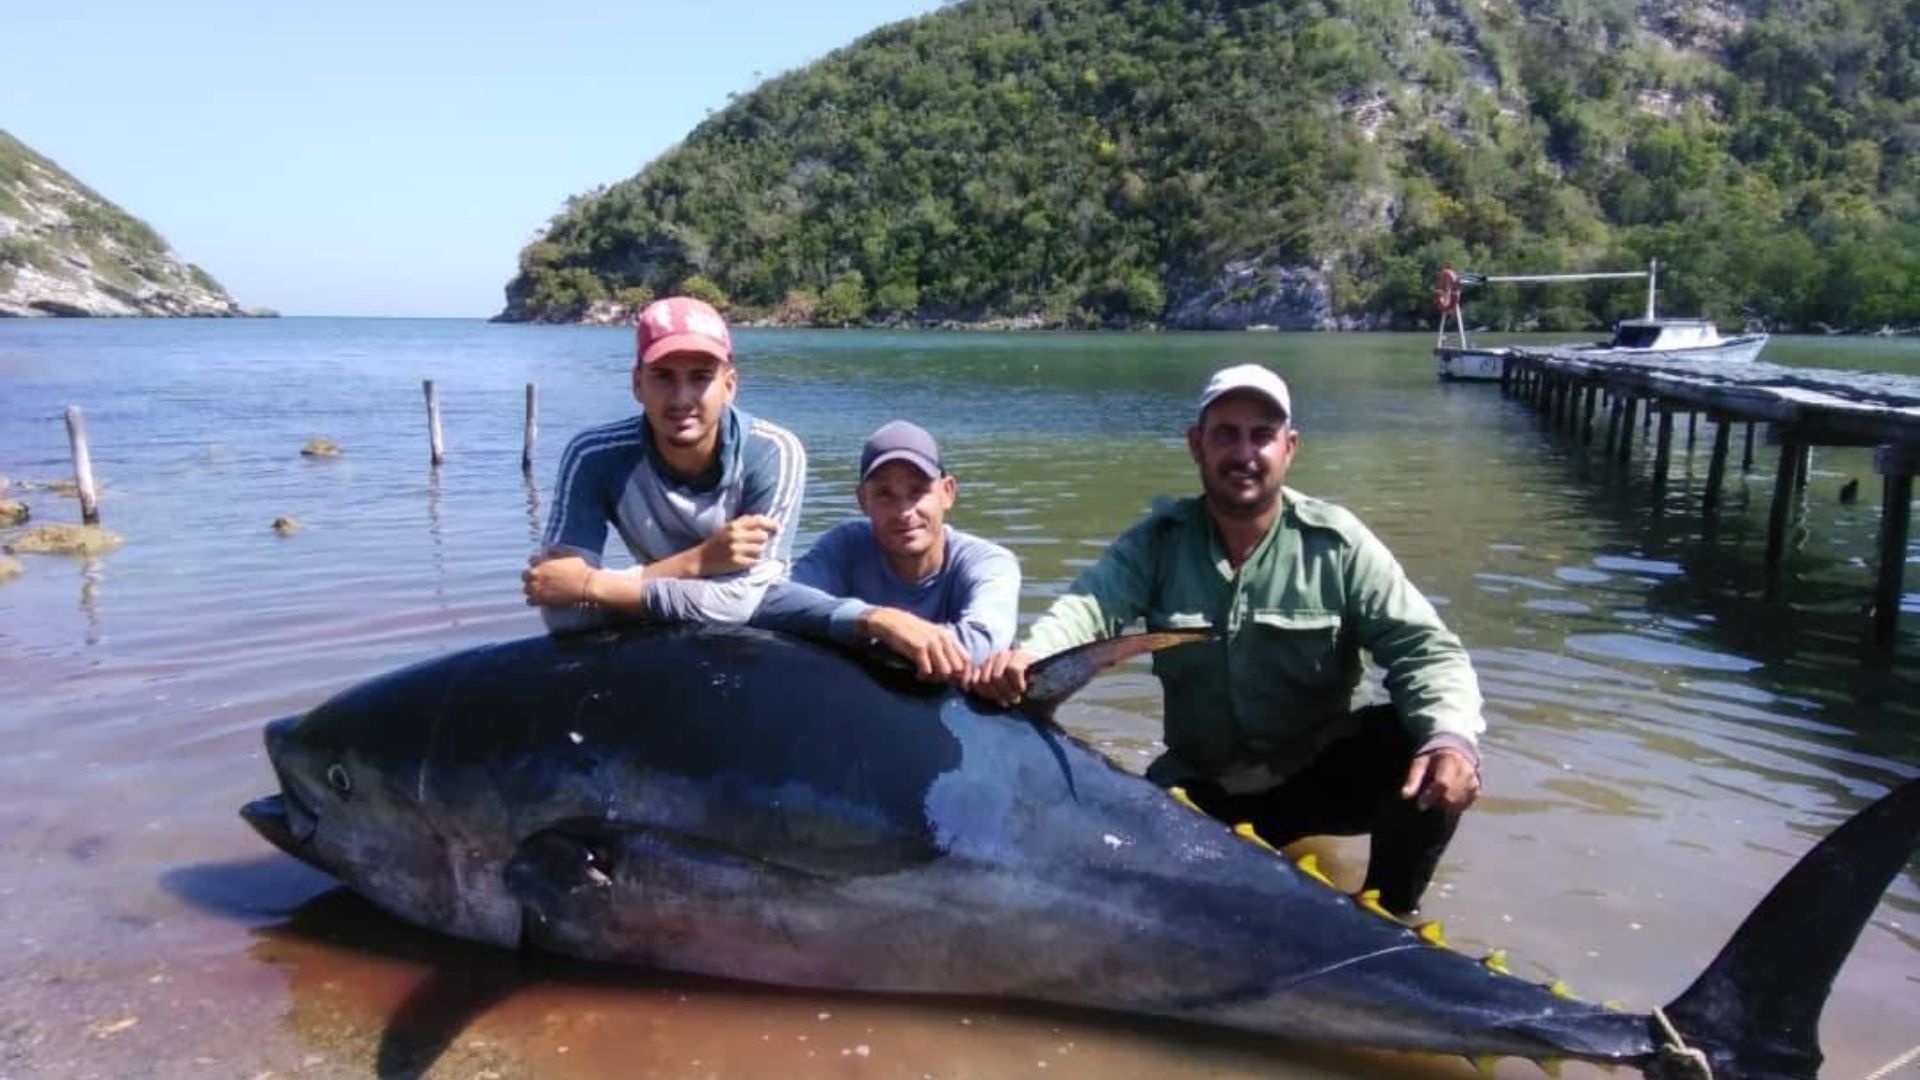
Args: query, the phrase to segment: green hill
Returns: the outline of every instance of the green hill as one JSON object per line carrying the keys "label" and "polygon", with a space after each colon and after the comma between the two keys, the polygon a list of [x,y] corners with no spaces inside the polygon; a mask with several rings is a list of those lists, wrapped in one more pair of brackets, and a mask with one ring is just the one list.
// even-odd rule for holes
{"label": "green hill", "polygon": [[[1485,271],[1631,269],[1662,259],[1662,310],[1789,329],[1920,325],[1920,0],[973,0],[881,31],[733,101],[637,176],[574,199],[524,251],[501,319],[571,321],[666,290],[707,292],[746,316],[821,323],[1006,319],[1041,325],[1422,326],[1434,319],[1429,283],[1442,264]],[[1634,311],[1640,294],[1614,286],[1562,286],[1475,299],[1477,320],[1587,326]]]}
{"label": "green hill", "polygon": [[206,271],[182,261],[153,229],[103,197],[6,132],[0,130],[0,316],[231,316],[245,313]]}

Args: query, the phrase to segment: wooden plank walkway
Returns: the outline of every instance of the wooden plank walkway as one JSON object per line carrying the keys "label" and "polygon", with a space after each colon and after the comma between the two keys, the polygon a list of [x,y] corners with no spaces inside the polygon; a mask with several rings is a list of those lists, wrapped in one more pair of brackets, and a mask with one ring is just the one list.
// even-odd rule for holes
{"label": "wooden plank walkway", "polygon": [[1920,465],[1920,378],[1880,373],[1785,367],[1762,363],[1578,358],[1545,350],[1515,348],[1503,359],[1502,392],[1529,402],[1556,424],[1588,443],[1594,442],[1598,409],[1606,405],[1605,452],[1621,461],[1630,460],[1636,425],[1654,455],[1653,482],[1660,487],[1667,483],[1676,415],[1687,417],[1687,450],[1692,452],[1698,419],[1704,415],[1715,430],[1701,513],[1717,513],[1735,426],[1744,425],[1743,471],[1753,468],[1755,425],[1768,425],[1768,444],[1780,446],[1765,556],[1769,582],[1779,583],[1793,506],[1805,486],[1810,448],[1817,446],[1873,447],[1876,473],[1884,479],[1877,570],[1870,616],[1872,641],[1890,649],[1897,636],[1916,467]]}

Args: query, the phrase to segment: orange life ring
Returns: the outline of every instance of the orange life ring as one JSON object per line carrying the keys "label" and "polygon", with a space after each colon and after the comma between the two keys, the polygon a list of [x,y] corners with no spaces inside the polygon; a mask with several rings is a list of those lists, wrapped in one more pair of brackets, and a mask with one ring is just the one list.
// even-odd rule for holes
{"label": "orange life ring", "polygon": [[1456,271],[1451,268],[1443,268],[1439,273],[1434,291],[1434,297],[1437,307],[1442,313],[1457,310],[1461,295],[1460,277]]}

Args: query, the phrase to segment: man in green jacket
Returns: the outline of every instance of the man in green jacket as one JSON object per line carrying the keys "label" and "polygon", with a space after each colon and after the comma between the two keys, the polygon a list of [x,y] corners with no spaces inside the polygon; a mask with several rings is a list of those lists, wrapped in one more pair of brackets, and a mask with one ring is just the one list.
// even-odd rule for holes
{"label": "man in green jacket", "polygon": [[[1044,656],[1119,633],[1141,618],[1150,630],[1206,628],[1217,638],[1156,653],[1153,670],[1163,683],[1166,752],[1149,766],[1146,776],[1229,824],[1249,823],[1276,847],[1315,834],[1372,835],[1366,884],[1390,912],[1413,913],[1458,822],[1479,791],[1477,737],[1484,728],[1477,682],[1464,649],[1382,543],[1349,512],[1283,486],[1299,444],[1288,386],[1273,371],[1248,363],[1220,371],[1208,382],[1187,437],[1204,493],[1161,506],[1121,536],[1029,630],[1017,647],[992,657],[974,678],[974,690],[1009,705],[1025,694],[1027,665]],[[1353,707],[1362,682],[1362,648],[1383,668],[1391,704]]]}

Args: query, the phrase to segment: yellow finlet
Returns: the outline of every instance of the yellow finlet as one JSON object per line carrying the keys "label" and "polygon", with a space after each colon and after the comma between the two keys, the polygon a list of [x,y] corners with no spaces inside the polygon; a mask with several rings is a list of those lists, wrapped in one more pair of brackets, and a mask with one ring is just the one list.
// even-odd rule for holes
{"label": "yellow finlet", "polygon": [[1541,1070],[1549,1076],[1557,1079],[1563,1075],[1563,1058],[1544,1058],[1535,1062]]}
{"label": "yellow finlet", "polygon": [[1548,988],[1549,992],[1556,997],[1568,1000],[1579,1000],[1568,985],[1564,982],[1556,979]]}
{"label": "yellow finlet", "polygon": [[1297,869],[1307,876],[1316,880],[1329,887],[1336,887],[1330,877],[1319,868],[1316,854],[1308,853],[1300,858],[1295,864]]}
{"label": "yellow finlet", "polygon": [[1494,1078],[1499,1057],[1495,1055],[1481,1055],[1468,1058],[1482,1077]]}
{"label": "yellow finlet", "polygon": [[1364,909],[1389,920],[1400,921],[1379,903],[1380,891],[1376,889],[1369,889],[1356,894],[1354,898],[1357,904]]}
{"label": "yellow finlet", "polygon": [[1278,850],[1258,835],[1251,823],[1242,822],[1232,826],[1235,834],[1271,852],[1278,854]]}
{"label": "yellow finlet", "polygon": [[1206,814],[1203,810],[1192,800],[1185,789],[1179,786],[1174,786],[1167,789],[1168,794],[1178,803],[1197,813]]}
{"label": "yellow finlet", "polygon": [[1496,949],[1484,957],[1481,962],[1484,967],[1493,972],[1502,975],[1512,975],[1511,969],[1508,964],[1506,951]]}
{"label": "yellow finlet", "polygon": [[1602,1007],[1608,1010],[1616,1012],[1622,1012],[1626,1010],[1625,1003],[1620,999],[1607,999],[1601,1002]]}
{"label": "yellow finlet", "polygon": [[1431,945],[1444,948],[1449,946],[1445,938],[1442,924],[1436,920],[1418,925],[1415,929],[1418,936],[1424,941]]}

